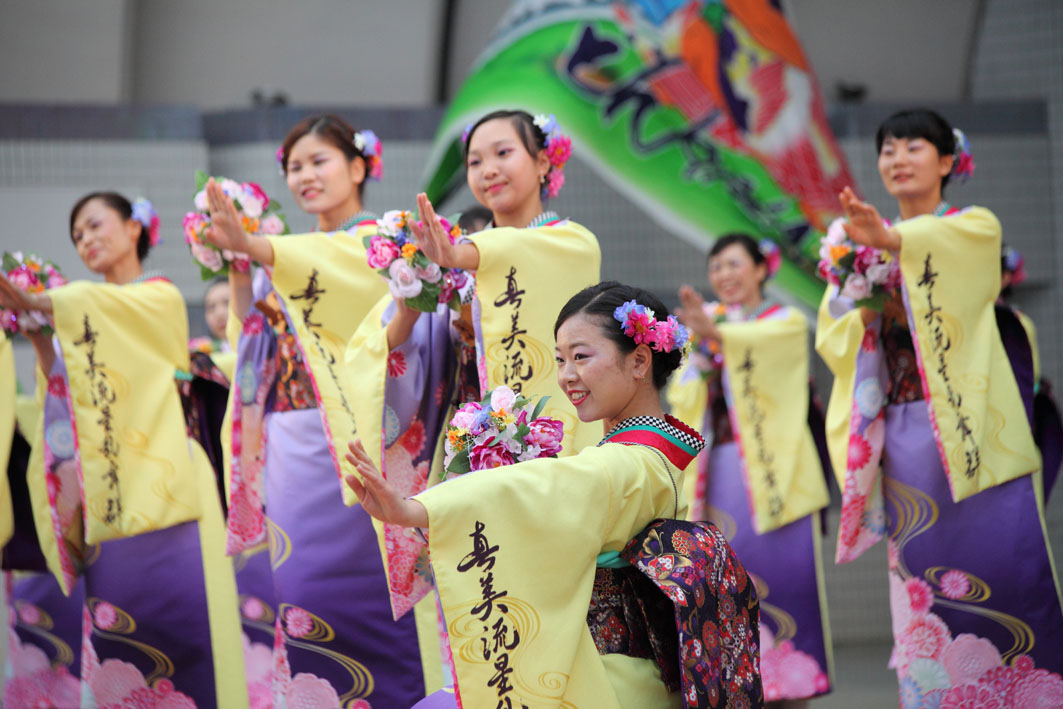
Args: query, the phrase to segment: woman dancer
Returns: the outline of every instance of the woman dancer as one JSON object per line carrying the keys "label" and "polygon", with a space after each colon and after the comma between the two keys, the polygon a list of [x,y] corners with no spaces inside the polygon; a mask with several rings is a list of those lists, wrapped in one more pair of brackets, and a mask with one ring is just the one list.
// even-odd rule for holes
{"label": "woman dancer", "polygon": [[887,250],[898,259],[902,285],[881,313],[859,307],[830,288],[821,307],[816,347],[836,376],[827,421],[834,470],[845,471],[837,562],[852,560],[884,535],[888,537],[890,598],[894,640],[891,664],[898,673],[902,706],[982,704],[1008,706],[1055,706],[1063,703],[1063,611],[1043,524],[1039,459],[1023,401],[999,334],[993,308],[1000,290],[1000,224],[989,210],[977,206],[958,211],[942,199],[951,175],[967,176],[973,166],[964,137],[932,110],[915,110],[896,113],[881,124],[876,137],[879,173],[887,190],[897,201],[899,217],[891,227],[847,188],[839,196],[848,220],[845,230],[855,243]]}
{"label": "woman dancer", "polygon": [[[407,308],[401,298],[385,298],[367,318],[348,346],[348,365],[357,375],[355,409],[360,439],[392,482],[411,496],[439,478],[441,448],[436,444],[450,407],[481,398],[487,391],[504,384],[527,395],[549,395],[546,414],[565,422],[566,455],[595,442],[594,430],[575,417],[553,378],[549,347],[552,316],[576,290],[599,280],[600,252],[596,238],[584,227],[544,209],[544,200],[556,195],[563,181],[563,165],[570,155],[569,139],[562,135],[553,117],[534,117],[523,111],[505,110],[487,114],[468,129],[464,145],[468,185],[481,204],[491,210],[492,222],[484,229],[454,244],[423,193],[417,199],[423,226],[411,225],[425,254],[439,266],[457,270],[446,275],[461,294],[461,308],[456,312],[442,305],[430,315]],[[432,586],[424,543],[401,528],[386,526],[384,531],[393,601],[399,610],[422,597]]]}
{"label": "woman dancer", "polygon": [[766,701],[792,707],[830,690],[831,650],[820,549],[822,532],[819,511],[829,503],[825,475],[810,428],[808,328],[803,314],[763,296],[763,284],[778,264],[779,248],[770,242],[759,245],[745,233],[720,236],[709,253],[708,279],[720,302],[707,306],[693,287],[681,287],[679,318],[699,340],[698,351],[667,394],[674,414],[698,424],[712,447],[700,460],[692,490],[691,520],[710,520],[724,532],[754,579],[761,603],[761,669]]}
{"label": "woman dancer", "polygon": [[39,364],[38,390],[43,396],[43,418],[37,428],[28,478],[41,550],[65,593],[74,589],[77,575],[83,576],[85,601],[80,676],[83,697],[94,706],[153,701],[180,706],[245,706],[246,696],[232,568],[222,551],[224,528],[211,468],[201,448],[186,437],[173,372],[188,368],[186,307],[177,289],[159,273],[145,273],[141,262],[157,238],[157,222],[116,192],[89,193],[75,204],[70,215],[70,236],[84,264],[107,283],[77,282],[33,296],[19,290],[6,277],[0,278],[0,301],[7,308],[51,314],[55,323],[55,348],[47,339],[33,338]]}
{"label": "woman dancer", "polygon": [[[362,196],[366,180],[381,177],[380,143],[370,131],[357,131],[336,116],[314,116],[295,125],[278,153],[288,186],[301,209],[316,216],[321,233],[279,237],[248,236],[243,230],[233,204],[214,182],[207,187],[216,245],[246,254],[264,267],[253,278],[233,271],[231,332],[241,326],[232,400],[233,439],[229,513],[229,553],[240,553],[268,540],[277,613],[273,693],[277,705],[317,702],[320,706],[347,706],[363,700],[374,706],[409,706],[442,683],[437,642],[427,643],[422,657],[415,613],[393,621],[378,538],[370,517],[360,508],[343,505],[336,444],[356,435],[351,407],[356,403],[342,375],[342,349],[364,315],[387,291],[381,277],[368,267],[361,236],[376,225],[375,217],[364,210]],[[429,638],[434,636],[434,610],[430,604],[424,617]],[[250,620],[268,624],[273,613],[264,605],[251,605],[265,615]]]}
{"label": "woman dancer", "polygon": [[[695,431],[661,411],[660,390],[680,362],[686,335],[673,317],[656,321],[654,311],[664,313],[664,306],[648,292],[613,282],[589,287],[570,298],[555,321],[557,381],[585,424],[601,420],[604,436],[598,445],[561,459],[546,458],[467,474],[408,499],[379,472],[361,444],[350,444],[350,457],[358,472],[346,478],[368,512],[389,523],[425,529],[454,657],[458,691],[464,706],[601,707],[760,706],[761,696],[756,650],[757,604],[753,584],[716,528],[679,522],[683,471],[705,443]],[[446,706],[447,696],[426,699],[425,706]]]}

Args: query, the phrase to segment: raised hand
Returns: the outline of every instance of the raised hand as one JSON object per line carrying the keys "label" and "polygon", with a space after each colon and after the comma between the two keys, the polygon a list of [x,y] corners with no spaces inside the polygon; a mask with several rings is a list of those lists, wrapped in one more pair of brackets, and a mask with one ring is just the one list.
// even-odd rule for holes
{"label": "raised hand", "polygon": [[352,441],[348,443],[349,452],[344,457],[355,467],[359,475],[345,475],[345,482],[354,491],[362,506],[371,516],[384,522],[407,527],[428,527],[428,519],[427,512],[422,504],[413,500],[406,499],[386,480],[382,476],[364,449],[360,441]]}
{"label": "raised hand", "polygon": [[680,307],[676,311],[676,316],[680,321],[684,325],[700,339],[719,339],[719,332],[713,320],[704,312],[704,301],[701,295],[689,285],[684,285],[679,290]]}
{"label": "raised hand", "polygon": [[417,195],[418,210],[421,220],[421,226],[411,221],[409,226],[421,249],[430,260],[442,267],[447,268],[459,267],[455,259],[455,246],[451,243],[449,235],[443,227],[438,218],[430,201],[424,192]]}
{"label": "raised hand", "polygon": [[250,249],[250,240],[242,225],[241,218],[231,198],[226,195],[220,185],[211,177],[205,188],[211,220],[211,225],[204,232],[204,237],[211,243],[218,248],[244,254],[248,253]]}
{"label": "raised hand", "polygon": [[850,187],[845,187],[839,195],[841,206],[847,217],[847,221],[843,226],[849,238],[855,243],[876,248],[894,251],[898,250],[900,246],[899,234],[885,225],[881,216],[875,207],[858,199]]}

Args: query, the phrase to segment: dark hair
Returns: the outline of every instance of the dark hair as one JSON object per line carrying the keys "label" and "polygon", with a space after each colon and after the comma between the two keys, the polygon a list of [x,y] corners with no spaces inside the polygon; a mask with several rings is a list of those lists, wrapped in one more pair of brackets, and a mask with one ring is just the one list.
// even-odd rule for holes
{"label": "dark hair", "polygon": [[540,151],[546,148],[546,136],[534,122],[532,115],[522,110],[497,110],[483,116],[470,127],[462,147],[463,155],[463,161],[467,167],[469,147],[473,135],[480,126],[489,121],[497,119],[508,119],[520,138],[523,145],[532,157],[537,157]]}
{"label": "dark hair", "polygon": [[216,276],[209,281],[204,291],[204,297],[215,287],[220,285],[229,286],[229,280],[227,276]]}
{"label": "dark hair", "polygon": [[458,220],[458,227],[465,233],[473,233],[482,230],[483,227],[478,225],[481,223],[486,225],[493,220],[493,214],[490,209],[481,205],[477,204],[462,211]]}
{"label": "dark hair", "polygon": [[730,233],[717,238],[709,252],[708,259],[710,260],[717,255],[730,246],[737,244],[743,247],[752,259],[755,265],[766,264],[766,258],[760,249],[759,245],[752,237],[747,234],[741,233]]}
{"label": "dark hair", "polygon": [[[880,153],[884,142],[887,137],[898,139],[922,138],[928,141],[936,148],[940,156],[951,156],[955,154],[956,143],[952,127],[940,114],[930,109],[918,108],[896,112],[886,119],[879,127],[876,134],[876,154]],[[941,180],[942,193],[949,182],[950,175],[945,175]]]}
{"label": "dark hair", "polygon": [[[73,240],[74,224],[79,213],[87,203],[95,199],[99,200],[119,214],[123,220],[133,219],[132,203],[125,197],[115,192],[109,191],[91,192],[80,198],[72,207],[69,218],[69,231],[72,242]],[[136,254],[139,262],[143,262],[151,249],[149,227],[139,222],[141,228],[136,247]]]}
{"label": "dark hair", "polygon": [[344,154],[348,161],[360,158],[365,166],[365,173],[362,181],[358,186],[359,198],[363,195],[369,167],[362,151],[355,146],[355,129],[347,122],[335,114],[318,114],[301,119],[288,133],[281,146],[281,168],[286,174],[290,152],[295,143],[306,135],[314,135],[337,148]]}
{"label": "dark hair", "polygon": [[[668,309],[655,295],[641,288],[625,285],[615,281],[606,281],[584,289],[569,299],[558,315],[554,329],[555,338],[562,324],[579,313],[598,316],[603,334],[616,345],[622,353],[627,354],[634,351],[637,346],[633,339],[625,334],[619,322],[614,319],[614,312],[616,308],[631,300],[652,310],[659,320],[668,316]],[[682,363],[682,352],[677,349],[670,352],[652,351],[652,378],[654,387],[659,390],[664,388],[670,376]]]}

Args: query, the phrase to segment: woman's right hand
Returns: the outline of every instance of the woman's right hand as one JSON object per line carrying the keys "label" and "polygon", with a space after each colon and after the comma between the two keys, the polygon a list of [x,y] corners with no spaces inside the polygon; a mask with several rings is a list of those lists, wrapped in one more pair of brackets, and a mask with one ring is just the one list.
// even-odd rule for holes
{"label": "woman's right hand", "polygon": [[404,498],[380,473],[362,445],[360,441],[349,441],[348,446],[349,451],[345,456],[347,461],[356,467],[358,475],[345,475],[345,482],[354,491],[362,506],[369,515],[386,523],[409,527],[427,528],[429,522],[426,509],[422,504],[414,500]]}
{"label": "woman's right hand", "polygon": [[700,340],[720,340],[720,335],[715,323],[706,313],[704,307],[704,299],[695,289],[688,285],[684,285],[679,290],[680,307],[676,310],[676,315],[682,324]]}
{"label": "woman's right hand", "polygon": [[404,299],[395,297],[394,301],[396,309],[395,314],[389,322],[387,328],[387,340],[389,352],[403,344],[408,340],[417,321],[422,313],[406,305]]}
{"label": "woman's right hand", "polygon": [[221,187],[212,177],[205,187],[211,219],[211,224],[204,232],[204,237],[212,244],[220,249],[246,254],[250,251],[250,238],[244,230],[240,216],[231,198],[226,195]]}
{"label": "woman's right hand", "polygon": [[455,244],[450,241],[450,236],[443,227],[434,210],[433,206],[425,193],[419,193],[417,199],[421,225],[411,221],[409,227],[424,254],[433,262],[443,268],[456,268],[468,271],[475,271],[479,265],[479,251],[472,243]]}

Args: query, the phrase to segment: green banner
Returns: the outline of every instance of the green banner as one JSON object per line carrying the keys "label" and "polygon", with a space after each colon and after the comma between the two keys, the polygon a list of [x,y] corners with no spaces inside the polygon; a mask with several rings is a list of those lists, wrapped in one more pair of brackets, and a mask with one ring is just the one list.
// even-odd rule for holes
{"label": "green banner", "polygon": [[584,2],[518,2],[504,19],[493,40],[450,105],[437,134],[428,166],[426,190],[433,200],[442,198],[465,179],[459,141],[465,127],[487,112],[501,108],[522,108],[532,113],[553,113],[572,140],[575,154],[671,232],[709,244],[718,235],[737,231],[777,241],[785,258],[774,284],[809,306],[818,303],[824,284],[815,276],[821,232],[837,212],[837,192],[854,183],[825,118],[818,89],[796,37],[772,0]]}

